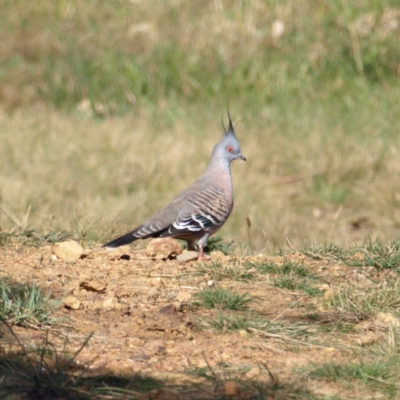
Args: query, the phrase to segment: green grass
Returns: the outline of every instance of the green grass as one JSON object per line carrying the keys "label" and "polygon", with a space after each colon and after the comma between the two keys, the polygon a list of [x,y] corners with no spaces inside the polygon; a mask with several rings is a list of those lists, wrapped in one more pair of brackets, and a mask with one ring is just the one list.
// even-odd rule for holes
{"label": "green grass", "polygon": [[231,246],[232,246],[234,242],[233,241],[227,242],[221,237],[217,236],[215,236],[208,239],[207,244],[204,249],[205,253],[210,253],[214,251],[220,251],[224,254],[227,255],[231,253],[232,253],[232,251]]}
{"label": "green grass", "polygon": [[253,274],[248,272],[251,267],[242,266],[239,262],[228,263],[224,263],[212,261],[205,263],[200,263],[196,264],[195,269],[195,276],[209,276],[213,280],[217,282],[225,279],[229,279],[237,281],[249,281],[254,278]]}
{"label": "green grass", "polygon": [[253,296],[252,296],[247,293],[241,295],[232,291],[219,288],[213,289],[207,289],[200,292],[194,294],[192,298],[196,299],[193,304],[197,306],[209,308],[216,308],[220,309],[242,311],[247,310],[250,303],[257,299]]}
{"label": "green grass", "polygon": [[378,269],[390,269],[394,270],[400,274],[400,243],[397,241],[392,241],[384,244],[381,240],[377,240],[373,242],[369,242],[366,246],[359,246],[355,248],[355,252],[360,252],[363,256],[363,260],[354,260],[350,263],[355,266],[372,266]]}
{"label": "green grass", "polygon": [[317,260],[326,259],[335,262],[340,262],[344,260],[347,254],[344,248],[340,247],[333,243],[329,243],[320,247],[308,246],[303,247],[300,251],[309,257]]}
{"label": "green grass", "polygon": [[359,314],[361,319],[363,319],[367,316],[377,312],[392,312],[400,316],[400,282],[398,279],[395,283],[390,283],[386,286],[378,289],[374,287],[369,290],[356,290],[352,288],[341,289],[335,290],[333,296],[329,298],[328,303],[329,306],[344,312]]}
{"label": "green grass", "polygon": [[393,356],[386,358],[378,358],[372,361],[366,361],[346,363],[326,363],[316,366],[312,370],[307,373],[307,378],[313,380],[324,380],[331,382],[338,383],[345,387],[352,388],[356,385],[363,389],[368,389],[372,391],[379,391],[385,394],[386,398],[393,399],[397,398],[399,391],[399,386],[397,381],[399,364],[398,357]]}
{"label": "green grass", "polygon": [[354,245],[348,248],[340,247],[333,243],[325,245],[321,247],[306,246],[301,251],[306,255],[317,260],[325,259],[334,262],[344,263],[350,266],[359,267],[374,267],[378,269],[390,269],[397,272],[400,272],[400,245],[399,241],[395,240],[384,242],[380,239],[372,240],[368,238],[366,243]]}
{"label": "green grass", "polygon": [[313,382],[321,386],[321,381],[331,384],[335,389],[337,393],[345,393],[346,389],[363,396],[367,398],[376,398],[380,397],[390,399],[397,399],[400,387],[398,381],[399,358],[398,329],[392,325],[378,343],[372,346],[362,347],[355,349],[353,353],[347,359],[326,361],[321,363],[313,362],[307,367],[297,367],[294,369],[302,375],[302,380],[308,383]]}
{"label": "green grass", "polygon": [[[345,83],[349,82],[352,90],[396,79],[399,52],[388,17],[384,20],[386,14],[396,6],[396,2],[387,0],[378,7],[373,2],[365,1],[360,4],[346,3],[332,0],[328,2],[319,2],[318,9],[305,2],[289,2],[281,9],[276,2],[265,3],[258,1],[248,5],[226,2],[214,10],[209,2],[179,5],[169,2],[158,2],[153,6],[120,2],[113,5],[94,1],[83,5],[79,1],[42,4],[37,7],[7,2],[0,22],[6,34],[7,59],[2,68],[2,83],[12,82],[22,92],[7,100],[15,106],[31,101],[49,102],[58,107],[74,108],[87,98],[90,111],[100,116],[124,112],[165,99],[175,101],[184,98],[190,102],[205,101],[215,96],[252,95],[254,103],[263,101],[267,104],[280,103],[292,96],[318,96],[321,89],[317,87],[323,82],[325,90],[332,98],[347,94]],[[369,14],[373,13],[374,22],[361,31],[351,28]],[[284,34],[275,38],[271,36],[271,26],[277,19],[284,23]],[[44,34],[43,24],[51,34]],[[215,34],[203,37],[206,31]],[[298,14],[302,18],[288,18]],[[17,13],[15,19],[7,16]],[[317,47],[314,38],[319,38]],[[191,54],[184,53],[190,48]]]}
{"label": "green grass", "polygon": [[199,318],[196,319],[196,325],[198,329],[211,329],[219,333],[231,332],[241,330],[246,330],[252,326],[252,321],[253,317],[249,315],[242,315],[231,313],[219,312],[214,316]]}
{"label": "green grass", "polygon": [[4,231],[0,232],[0,247],[11,247],[16,245],[31,246],[37,247],[42,246],[49,243],[53,244],[57,242],[61,242],[66,240],[72,236],[69,233],[64,231],[51,231],[45,234],[41,234],[33,229],[20,229],[16,228],[9,231]]}
{"label": "green grass", "polygon": [[34,327],[55,324],[58,320],[52,316],[53,310],[60,305],[62,299],[51,299],[50,295],[44,295],[41,289],[37,287],[35,283],[29,284],[16,284],[7,282],[5,279],[0,279],[0,319],[13,325],[21,325]]}
{"label": "green grass", "polygon": [[371,363],[334,364],[324,364],[316,368],[308,374],[311,379],[321,378],[325,378],[333,382],[340,380],[345,381],[360,380],[364,383],[370,383],[378,378],[388,377],[388,373],[387,366],[380,362],[382,360],[377,360]]}
{"label": "green grass", "polygon": [[[219,236],[214,236],[210,238],[209,238],[207,242],[207,244],[204,249],[205,253],[210,253],[216,251],[220,251],[224,254],[227,255],[232,253],[232,246],[234,242],[233,241],[227,242],[221,237]],[[187,242],[182,242],[183,246],[186,250],[187,248]]]}
{"label": "green grass", "polygon": [[203,317],[195,316],[196,327],[201,330],[209,329],[221,334],[228,332],[245,330],[249,335],[253,334],[259,337],[286,344],[293,350],[302,346],[308,346],[318,342],[317,338],[321,330],[317,325],[308,323],[301,323],[282,321],[275,321],[253,312],[223,311],[217,309],[217,312]]}
{"label": "green grass", "polygon": [[272,398],[279,400],[304,399],[310,400],[320,398],[315,396],[303,385],[298,382],[287,379],[281,380],[269,370],[268,366],[265,364],[260,372],[269,376],[268,382],[261,382],[257,380],[243,379],[243,374],[248,372],[249,368],[231,370],[227,364],[228,368],[224,368],[224,365],[220,365],[217,370],[213,370],[209,365],[206,367],[190,367],[186,369],[187,373],[193,376],[202,378],[214,383],[214,392],[212,398],[216,400],[230,398],[222,393],[218,393],[219,391],[223,392],[223,383],[230,381],[235,383],[239,389],[243,397],[246,396],[256,400],[262,400]]}
{"label": "green grass", "polygon": [[310,296],[321,296],[324,292],[315,287],[309,282],[304,280],[300,281],[293,277],[284,276],[274,281],[274,285],[277,287],[286,289],[291,290],[295,290],[304,292]]}
{"label": "green grass", "polygon": [[318,278],[313,274],[312,274],[306,266],[301,264],[285,261],[281,266],[269,261],[263,261],[261,262],[249,262],[247,266],[250,267],[255,268],[264,274],[268,273],[274,276],[273,283],[276,287],[284,289],[302,291],[311,296],[319,296],[323,294],[323,292],[314,286]]}

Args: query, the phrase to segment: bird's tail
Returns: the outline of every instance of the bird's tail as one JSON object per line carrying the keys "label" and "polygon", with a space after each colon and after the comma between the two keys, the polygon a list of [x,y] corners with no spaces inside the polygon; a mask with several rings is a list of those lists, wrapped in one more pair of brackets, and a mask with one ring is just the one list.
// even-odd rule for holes
{"label": "bird's tail", "polygon": [[138,238],[134,236],[134,231],[126,234],[120,237],[115,239],[112,241],[108,243],[103,245],[102,247],[109,249],[117,248],[118,247],[129,244],[133,242],[138,239]]}

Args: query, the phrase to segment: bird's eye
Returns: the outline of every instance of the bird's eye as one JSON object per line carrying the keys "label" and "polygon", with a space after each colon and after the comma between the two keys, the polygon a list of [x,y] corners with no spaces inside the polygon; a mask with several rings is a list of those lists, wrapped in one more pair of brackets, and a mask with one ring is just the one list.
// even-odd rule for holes
{"label": "bird's eye", "polygon": [[234,152],[233,151],[233,147],[230,145],[229,144],[226,148],[226,150],[230,153]]}

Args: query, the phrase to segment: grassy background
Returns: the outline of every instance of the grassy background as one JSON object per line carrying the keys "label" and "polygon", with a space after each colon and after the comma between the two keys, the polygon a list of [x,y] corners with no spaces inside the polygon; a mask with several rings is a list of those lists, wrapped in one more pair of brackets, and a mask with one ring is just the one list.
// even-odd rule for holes
{"label": "grassy background", "polygon": [[41,2],[3,1],[0,19],[0,184],[2,199],[1,228],[29,227],[45,232],[62,229],[89,241],[104,241],[135,226],[195,180],[205,169],[211,150],[221,134],[220,122],[228,103],[247,162],[234,164],[235,210],[220,234],[228,240],[233,239],[241,251],[248,251],[246,216],[252,221],[251,235],[253,247],[260,251],[332,242],[342,245],[379,238],[385,240],[397,238],[400,221],[399,157],[400,103],[400,8],[397,0],[352,2],[347,0],[285,1],[133,1],[67,1]]}

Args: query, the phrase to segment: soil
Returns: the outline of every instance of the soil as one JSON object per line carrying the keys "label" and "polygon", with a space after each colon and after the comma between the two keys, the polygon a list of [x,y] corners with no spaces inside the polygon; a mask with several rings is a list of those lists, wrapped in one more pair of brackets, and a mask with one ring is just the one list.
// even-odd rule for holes
{"label": "soil", "polygon": [[[237,382],[247,381],[268,382],[275,378],[281,382],[292,382],[299,379],[296,368],[306,368],[319,363],[353,359],[355,348],[379,341],[383,334],[357,314],[347,314],[337,309],[326,307],[326,301],[336,288],[350,287],[365,290],[391,277],[382,277],[374,268],[355,268],[320,257],[309,257],[298,252],[277,257],[262,255],[250,257],[226,256],[219,252],[212,253],[210,263],[216,262],[239,269],[248,263],[257,263],[267,260],[280,265],[288,261],[303,264],[318,277],[317,286],[324,295],[310,296],[303,292],[277,288],[274,284],[272,275],[263,273],[254,268],[247,272],[253,275],[249,281],[225,278],[217,281],[211,273],[198,274],[198,261],[155,260],[148,257],[144,249],[123,248],[112,252],[101,250],[87,251],[77,260],[68,262],[54,255],[54,246],[48,245],[39,248],[15,245],[0,251],[0,276],[16,283],[35,282],[44,292],[65,300],[53,313],[63,321],[48,328],[35,326],[13,326],[13,330],[21,342],[40,346],[47,329],[50,340],[58,351],[74,354],[92,333],[92,337],[76,358],[75,363],[88,368],[96,374],[110,373],[131,376],[138,374],[155,378],[170,387],[205,385],[208,396],[221,389],[226,395],[241,398],[250,398]],[[231,313],[268,320],[272,329],[255,328],[232,331],[219,331],[206,324],[218,315],[218,310],[194,306],[193,294],[215,286],[256,296],[257,300],[249,304],[249,311]],[[320,381],[307,381],[307,388],[316,395],[338,395],[342,398],[358,398],[361,394],[356,389],[339,387]],[[334,325],[347,319],[354,326],[368,324],[343,335]],[[174,388],[173,394],[167,391],[151,398],[187,398]],[[2,348],[15,345],[15,338],[3,331]],[[212,386],[202,377],[189,371],[207,371],[215,378]],[[204,398],[193,393],[188,398]],[[328,327],[322,335],[321,326]]]}

